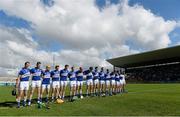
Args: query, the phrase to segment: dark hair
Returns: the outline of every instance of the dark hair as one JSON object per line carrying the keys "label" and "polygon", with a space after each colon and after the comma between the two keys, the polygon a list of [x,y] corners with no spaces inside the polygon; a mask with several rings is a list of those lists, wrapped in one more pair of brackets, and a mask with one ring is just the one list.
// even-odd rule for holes
{"label": "dark hair", "polygon": [[30,62],[26,61],[24,65],[27,66],[25,65],[30,64]]}
{"label": "dark hair", "polygon": [[98,69],[97,65],[95,68],[96,69]]}
{"label": "dark hair", "polygon": [[70,66],[66,64],[65,67],[66,67]]}
{"label": "dark hair", "polygon": [[40,63],[42,62],[37,62],[37,64],[36,65],[42,64]]}
{"label": "dark hair", "polygon": [[59,67],[59,65],[56,65],[55,68]]}
{"label": "dark hair", "polygon": [[93,67],[89,67],[90,70],[93,70]]}

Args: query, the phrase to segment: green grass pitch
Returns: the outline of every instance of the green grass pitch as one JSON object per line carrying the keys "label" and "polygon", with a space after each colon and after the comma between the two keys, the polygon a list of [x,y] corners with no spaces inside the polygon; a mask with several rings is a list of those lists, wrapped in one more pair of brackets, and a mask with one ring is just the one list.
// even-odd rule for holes
{"label": "green grass pitch", "polygon": [[20,115],[37,116],[43,115],[46,116],[50,115],[57,116],[61,115],[78,116],[78,115],[85,116],[100,116],[98,115],[104,116],[108,115],[109,116],[127,116],[125,115],[134,116],[144,116],[148,115],[153,116],[157,115],[161,116],[166,115],[180,115],[180,84],[128,84],[126,88],[128,91],[128,93],[122,94],[117,95],[109,97],[99,97],[85,98],[81,100],[78,100],[74,102],[66,102],[62,104],[51,104],[49,110],[45,109],[46,108],[38,109],[37,108],[35,104],[30,107],[27,107],[18,109],[14,106],[10,107],[14,102],[15,104],[15,97],[11,96],[11,92],[12,88],[10,87],[0,87],[0,115],[7,115],[11,116],[16,115],[16,116]]}

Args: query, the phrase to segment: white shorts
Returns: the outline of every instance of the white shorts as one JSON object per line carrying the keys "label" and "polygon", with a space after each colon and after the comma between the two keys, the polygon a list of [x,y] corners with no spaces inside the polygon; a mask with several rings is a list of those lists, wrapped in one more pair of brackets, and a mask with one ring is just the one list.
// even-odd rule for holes
{"label": "white shorts", "polygon": [[124,80],[122,80],[124,85],[126,84],[126,81]]}
{"label": "white shorts", "polygon": [[22,90],[29,90],[29,81],[21,81],[20,84],[19,89]]}
{"label": "white shorts", "polygon": [[110,84],[110,80],[106,80],[105,84],[106,82],[106,86],[109,86]]}
{"label": "white shorts", "polygon": [[104,80],[100,80],[100,83],[101,85],[106,83],[105,82]]}
{"label": "white shorts", "polygon": [[93,81],[94,85],[98,85],[99,84],[99,80],[97,79]]}
{"label": "white shorts", "polygon": [[31,86],[32,88],[41,87],[41,80],[37,80],[39,81],[32,81]]}
{"label": "white shorts", "polygon": [[65,86],[66,88],[67,84],[67,81],[60,81],[60,86]]}
{"label": "white shorts", "polygon": [[111,85],[115,85],[115,80],[111,80]]}
{"label": "white shorts", "polygon": [[83,86],[83,81],[77,81],[77,86]]}
{"label": "white shorts", "polygon": [[76,88],[76,81],[70,81],[70,87],[71,87],[75,86]]}
{"label": "white shorts", "polygon": [[58,81],[52,81],[52,88],[57,88],[55,87],[60,88],[60,82]]}
{"label": "white shorts", "polygon": [[49,91],[50,87],[50,84],[42,84],[42,89],[45,90],[43,89],[48,89]]}
{"label": "white shorts", "polygon": [[119,86],[120,86],[120,81],[116,81],[116,85]]}
{"label": "white shorts", "polygon": [[92,79],[88,79],[86,82],[87,85],[93,85],[93,80]]}
{"label": "white shorts", "polygon": [[120,85],[123,85],[123,80],[120,80]]}

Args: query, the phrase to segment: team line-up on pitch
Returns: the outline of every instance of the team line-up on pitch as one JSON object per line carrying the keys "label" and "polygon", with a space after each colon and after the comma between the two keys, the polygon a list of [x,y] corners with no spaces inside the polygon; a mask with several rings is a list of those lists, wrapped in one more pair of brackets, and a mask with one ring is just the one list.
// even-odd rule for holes
{"label": "team line-up on pitch", "polygon": [[[99,71],[98,67],[94,67],[96,68],[91,67],[90,66],[88,70],[83,70],[83,68],[79,66],[79,69],[75,71],[74,67],[69,68],[69,65],[65,65],[63,69],[61,71],[59,65],[56,65],[54,70],[51,70],[51,68],[48,64],[44,70],[41,69],[41,62],[37,62],[36,67],[31,69],[29,68],[30,66],[30,62],[25,62],[24,67],[20,70],[18,74],[18,78],[16,80],[16,89],[12,91],[13,96],[14,95],[18,95],[16,97],[17,103],[17,107],[20,108],[21,103],[20,103],[22,98],[23,98],[22,103],[23,106],[27,106],[26,105],[30,106],[32,101],[31,102],[35,89],[37,89],[37,97],[38,95],[37,104],[39,105],[43,102],[48,103],[49,101],[54,102],[55,100],[59,100],[64,101],[65,93],[66,88],[68,83],[70,88],[69,101],[73,101],[77,98],[83,98],[83,92],[82,94],[83,86],[83,81],[87,82],[86,83],[86,96],[109,96],[116,95],[116,94],[124,92],[124,87],[126,83],[125,81],[125,77],[124,72],[116,70],[110,72],[109,69],[106,69],[106,72],[102,66]],[[44,99],[42,94],[46,94],[46,98]],[[29,95],[28,93],[29,87],[31,87],[30,91]],[[31,86],[29,85],[31,80]]]}

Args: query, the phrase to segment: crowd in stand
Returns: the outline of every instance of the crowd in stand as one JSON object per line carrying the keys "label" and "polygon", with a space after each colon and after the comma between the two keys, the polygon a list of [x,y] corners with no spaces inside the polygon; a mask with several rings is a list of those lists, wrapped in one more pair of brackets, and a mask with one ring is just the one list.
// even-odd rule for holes
{"label": "crowd in stand", "polygon": [[146,82],[173,82],[180,81],[180,64],[169,64],[171,65],[167,65],[155,66],[151,67],[139,68],[127,70],[127,80],[133,82],[139,81]]}

